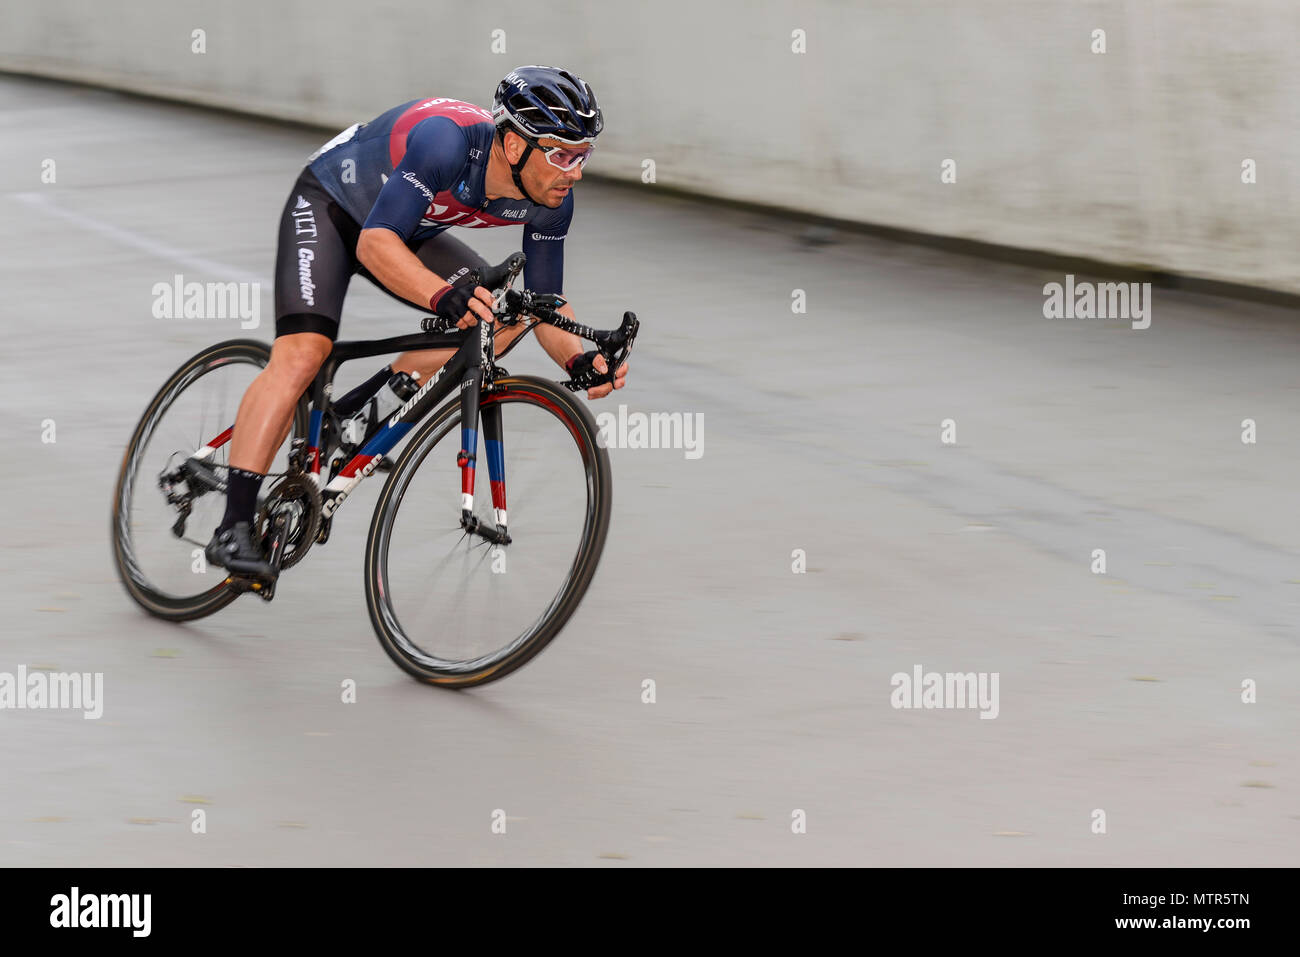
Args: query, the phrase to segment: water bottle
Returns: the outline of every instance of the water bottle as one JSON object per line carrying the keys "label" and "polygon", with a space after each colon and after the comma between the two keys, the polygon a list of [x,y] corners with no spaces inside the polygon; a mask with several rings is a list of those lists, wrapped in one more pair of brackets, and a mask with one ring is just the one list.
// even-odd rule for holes
{"label": "water bottle", "polygon": [[341,437],[344,443],[354,446],[360,446],[378,430],[380,423],[397,410],[419,390],[419,383],[406,372],[397,372],[389,380],[355,415],[341,423]]}

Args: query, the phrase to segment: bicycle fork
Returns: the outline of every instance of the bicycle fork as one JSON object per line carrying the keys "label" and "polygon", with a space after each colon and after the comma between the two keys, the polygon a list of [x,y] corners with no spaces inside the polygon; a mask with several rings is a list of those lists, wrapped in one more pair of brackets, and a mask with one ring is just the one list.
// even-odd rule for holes
{"label": "bicycle fork", "polygon": [[[481,321],[478,325],[480,332],[477,354],[470,361],[460,385],[461,423],[461,448],[457,457],[457,465],[461,469],[462,487],[461,491],[462,505],[461,525],[467,533],[476,534],[497,544],[509,544],[511,540],[507,532],[503,439],[501,410],[499,402],[480,403],[484,369],[491,367],[493,345],[492,328]],[[474,513],[474,495],[479,423],[481,417],[496,527],[492,528],[482,524]]]}

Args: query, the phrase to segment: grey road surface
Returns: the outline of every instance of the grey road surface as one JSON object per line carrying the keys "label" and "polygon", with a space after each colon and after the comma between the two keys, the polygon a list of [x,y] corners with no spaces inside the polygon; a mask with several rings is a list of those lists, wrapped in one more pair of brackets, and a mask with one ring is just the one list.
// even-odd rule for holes
{"label": "grey road surface", "polygon": [[[1300,325],[1289,311],[1156,289],[1149,330],[1115,320],[1045,320],[1042,286],[1065,277],[843,234],[810,236],[800,223],[587,180],[578,189],[566,288],[583,320],[609,327],[630,307],[644,320],[628,387],[599,406],[703,415],[703,455],[676,449],[611,449],[616,488],[612,533],[592,589],[565,631],[536,661],[502,682],[457,694],[412,682],[383,655],[364,612],[360,554],[378,481],[361,486],[328,545],[285,576],[273,604],[244,598],[215,617],[177,627],[147,617],[114,577],[107,534],[112,486],[125,442],[151,394],[183,359],[221,338],[271,337],[275,221],[302,160],[328,135],[75,87],[0,77],[0,321],[3,325],[0,674],[38,668],[104,674],[103,717],[58,710],[0,710],[0,865],[1289,865],[1300,859],[1298,498]],[[235,319],[154,319],[152,286],[179,273],[187,280],[262,282],[261,327],[243,331]],[[922,671],[998,674],[997,711],[893,708],[891,676]],[[415,315],[358,281],[343,323],[352,336],[411,333]],[[516,229],[459,231],[491,260],[518,247]],[[548,372],[548,361],[531,342],[511,371]],[[357,702],[341,701],[344,680],[356,681]]]}

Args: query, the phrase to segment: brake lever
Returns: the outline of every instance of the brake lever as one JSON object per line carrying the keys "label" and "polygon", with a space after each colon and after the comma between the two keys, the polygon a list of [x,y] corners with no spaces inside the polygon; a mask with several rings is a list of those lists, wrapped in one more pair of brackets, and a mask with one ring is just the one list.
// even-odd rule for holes
{"label": "brake lever", "polygon": [[632,349],[639,327],[639,321],[634,312],[626,311],[621,325],[617,335],[622,345],[614,357],[605,356],[609,367],[608,381],[613,382],[616,371],[625,363]]}
{"label": "brake lever", "polygon": [[522,270],[526,262],[526,256],[521,252],[516,252],[498,267],[492,267],[486,272],[480,269],[473,270],[468,276],[468,284],[472,286],[484,285],[488,274],[495,273],[497,269],[504,269],[499,278],[493,274],[492,278],[497,281],[491,289],[494,301],[494,311],[498,308],[501,301]]}
{"label": "brake lever", "polygon": [[[594,381],[585,383],[576,381],[572,378],[560,383],[571,391],[576,392],[615,382],[616,372],[626,361],[630,353],[639,328],[639,321],[633,312],[627,311],[619,328],[601,341],[596,343],[599,354],[606,359],[608,371]],[[608,351],[608,347],[617,342],[613,352]]]}

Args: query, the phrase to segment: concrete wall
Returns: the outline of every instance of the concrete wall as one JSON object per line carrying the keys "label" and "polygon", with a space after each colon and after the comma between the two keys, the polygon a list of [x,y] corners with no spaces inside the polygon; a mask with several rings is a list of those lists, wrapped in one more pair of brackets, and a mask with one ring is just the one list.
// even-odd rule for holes
{"label": "concrete wall", "polygon": [[[340,128],[416,95],[450,95],[486,105],[500,76],[519,63],[562,63],[592,81],[608,117],[597,171],[639,182],[644,159],[654,159],[658,183],[846,219],[1125,263],[1300,293],[1300,271],[1292,264],[1300,240],[1300,72],[1294,68],[1300,8],[1293,0],[872,0],[581,2],[447,2],[400,0],[7,0],[0,18],[0,69],[80,80]],[[1093,29],[1106,30],[1107,53],[1090,53]],[[956,160],[956,184],[940,183],[941,163]],[[1241,183],[1241,163],[1256,161],[1258,183]],[[790,51],[795,29],[807,31],[807,53]],[[193,30],[206,30],[206,53],[191,52]],[[497,30],[504,31],[505,53],[492,49]]]}

